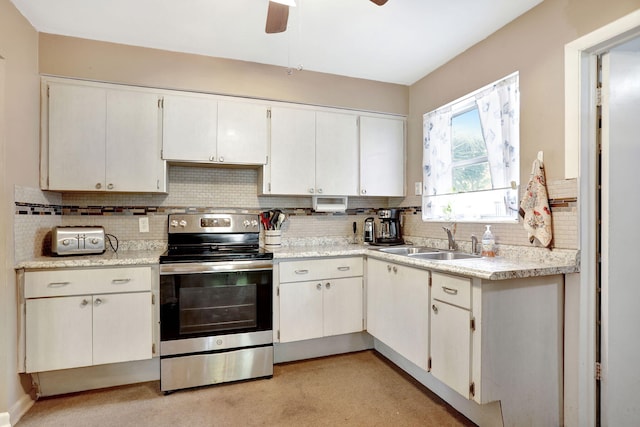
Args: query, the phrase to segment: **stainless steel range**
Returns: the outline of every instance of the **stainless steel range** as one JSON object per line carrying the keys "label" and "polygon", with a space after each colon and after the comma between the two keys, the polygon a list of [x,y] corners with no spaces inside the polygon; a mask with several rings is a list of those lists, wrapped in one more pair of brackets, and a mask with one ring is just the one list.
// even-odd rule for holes
{"label": "stainless steel range", "polygon": [[273,373],[272,295],[272,254],[259,247],[259,216],[240,214],[173,214],[169,216],[168,237],[168,251],[160,257],[161,390],[167,392],[180,389],[260,377],[271,377]]}

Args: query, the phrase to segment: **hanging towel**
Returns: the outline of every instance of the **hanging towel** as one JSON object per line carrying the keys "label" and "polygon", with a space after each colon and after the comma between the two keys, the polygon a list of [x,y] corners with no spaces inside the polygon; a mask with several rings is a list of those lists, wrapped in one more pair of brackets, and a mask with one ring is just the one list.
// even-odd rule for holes
{"label": "hanging towel", "polygon": [[519,213],[523,220],[523,224],[528,233],[529,240],[533,245],[535,238],[545,247],[549,246],[552,239],[551,212],[549,208],[548,197],[543,165],[540,159],[536,158],[533,163],[531,176],[522,200],[520,206]]}

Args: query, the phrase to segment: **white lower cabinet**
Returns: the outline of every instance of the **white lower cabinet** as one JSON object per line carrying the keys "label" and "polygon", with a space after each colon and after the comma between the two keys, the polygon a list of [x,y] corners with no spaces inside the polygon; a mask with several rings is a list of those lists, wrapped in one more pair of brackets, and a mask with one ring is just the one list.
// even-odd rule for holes
{"label": "white lower cabinet", "polygon": [[150,359],[153,355],[153,324],[151,278],[151,267],[40,271],[24,272],[25,317],[25,372],[38,372],[136,360]]}
{"label": "white lower cabinet", "polygon": [[344,258],[281,262],[279,266],[278,302],[279,306],[279,341],[283,343],[363,331],[363,262],[361,257]]}
{"label": "white lower cabinet", "polygon": [[429,331],[429,272],[425,270],[414,268],[369,258],[367,262],[367,329],[370,334],[416,365],[426,370],[428,359]]}
{"label": "white lower cabinet", "polygon": [[471,375],[471,358],[472,318],[470,310],[470,296],[471,280],[432,272],[432,286],[430,356],[430,368],[431,374],[465,397],[470,398],[472,380]]}

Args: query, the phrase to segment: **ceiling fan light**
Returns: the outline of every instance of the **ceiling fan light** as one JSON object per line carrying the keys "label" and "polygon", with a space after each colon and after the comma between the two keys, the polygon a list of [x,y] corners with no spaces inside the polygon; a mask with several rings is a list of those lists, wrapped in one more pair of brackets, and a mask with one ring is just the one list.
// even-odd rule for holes
{"label": "ceiling fan light", "polygon": [[271,1],[285,5],[292,7],[296,7],[295,0],[269,0]]}

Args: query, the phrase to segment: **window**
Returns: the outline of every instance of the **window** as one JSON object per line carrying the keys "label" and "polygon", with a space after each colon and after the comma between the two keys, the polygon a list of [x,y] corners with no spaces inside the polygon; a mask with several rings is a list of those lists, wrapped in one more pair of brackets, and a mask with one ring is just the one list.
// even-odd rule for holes
{"label": "window", "polygon": [[423,186],[422,220],[438,220],[475,221],[488,219],[517,221],[519,169],[519,103],[518,72],[429,113],[424,115]]}

